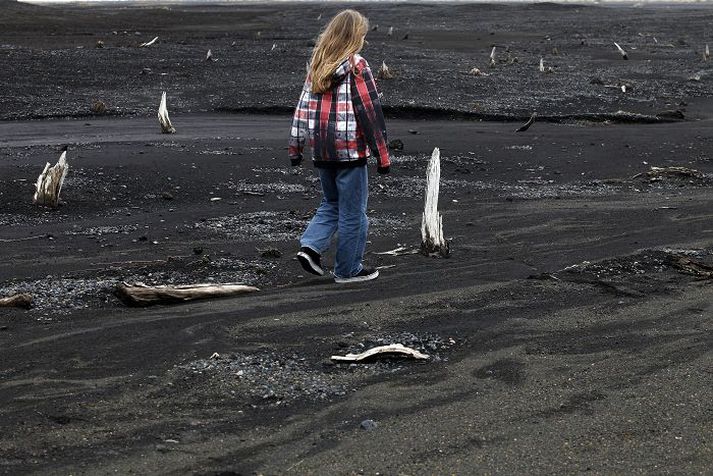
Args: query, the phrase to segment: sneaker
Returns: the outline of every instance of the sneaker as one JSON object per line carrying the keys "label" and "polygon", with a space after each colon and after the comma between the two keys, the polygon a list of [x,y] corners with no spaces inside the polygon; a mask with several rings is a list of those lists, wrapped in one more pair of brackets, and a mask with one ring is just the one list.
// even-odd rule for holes
{"label": "sneaker", "polygon": [[335,276],[335,282],[341,284],[355,283],[368,281],[376,279],[379,275],[379,271],[374,268],[368,268],[364,267],[357,275],[347,278],[343,278]]}
{"label": "sneaker", "polygon": [[297,257],[304,270],[308,272],[316,275],[323,276],[325,272],[321,266],[320,258],[321,260],[320,254],[316,252],[310,248],[306,247],[302,247],[298,253],[297,252]]}

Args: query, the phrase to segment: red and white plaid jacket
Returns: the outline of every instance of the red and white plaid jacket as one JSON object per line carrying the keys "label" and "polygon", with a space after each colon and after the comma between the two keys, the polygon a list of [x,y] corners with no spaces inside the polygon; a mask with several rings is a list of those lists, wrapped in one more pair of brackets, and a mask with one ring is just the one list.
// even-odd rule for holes
{"label": "red and white plaid jacket", "polygon": [[379,171],[384,173],[389,171],[390,164],[385,123],[378,91],[373,76],[366,60],[357,54],[341,63],[335,72],[332,90],[322,93],[312,93],[311,88],[311,79],[308,74],[301,96],[293,117],[288,152],[292,165],[299,165],[302,161],[305,142],[308,137],[315,167],[332,167],[350,167],[364,165],[370,155],[374,155],[377,160]]}

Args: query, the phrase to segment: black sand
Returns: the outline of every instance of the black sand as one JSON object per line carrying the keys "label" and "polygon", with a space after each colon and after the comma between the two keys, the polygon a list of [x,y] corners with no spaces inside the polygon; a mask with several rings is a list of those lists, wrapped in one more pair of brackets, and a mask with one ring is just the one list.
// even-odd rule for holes
{"label": "black sand", "polygon": [[[709,473],[713,446],[710,282],[681,268],[680,257],[713,264],[709,205],[713,180],[709,65],[701,56],[712,15],[709,9],[610,8],[571,6],[366,6],[362,9],[378,27],[365,54],[375,68],[383,58],[399,75],[383,82],[391,138],[404,140],[404,151],[395,151],[392,176],[372,176],[370,262],[385,267],[377,283],[343,288],[326,279],[304,278],[293,256],[296,239],[320,196],[312,169],[290,170],[285,157],[286,133],[318,13],[326,19],[337,7],[228,7],[78,10],[38,8],[5,3],[0,47],[2,90],[0,97],[0,296],[26,290],[36,296],[33,310],[0,310],[0,470],[8,474],[187,474],[396,474]],[[146,309],[126,309],[110,292],[122,280],[151,282],[242,281],[262,287],[258,295]],[[418,244],[426,160],[435,145],[443,150],[441,207],[453,257],[384,256],[373,253]],[[46,161],[54,162],[63,144],[69,144],[70,172],[57,211],[32,206],[33,183]],[[355,366],[329,364],[328,356],[398,341],[432,355],[428,363],[388,361]],[[159,135],[155,112],[161,90],[166,89],[177,135]],[[683,166],[699,171],[693,176],[648,178],[650,166]],[[513,129],[535,109],[545,119],[519,135]],[[488,68],[486,60],[493,42],[502,58],[519,58]],[[107,103],[106,114],[88,112],[94,98]],[[536,71],[540,55],[556,72],[542,75]],[[629,49],[630,61],[621,60],[611,41]],[[157,34],[161,39],[154,49],[135,48]],[[366,418],[378,423],[371,432],[359,428]],[[475,65],[491,76],[465,75]],[[202,62],[209,47],[219,62]]]}

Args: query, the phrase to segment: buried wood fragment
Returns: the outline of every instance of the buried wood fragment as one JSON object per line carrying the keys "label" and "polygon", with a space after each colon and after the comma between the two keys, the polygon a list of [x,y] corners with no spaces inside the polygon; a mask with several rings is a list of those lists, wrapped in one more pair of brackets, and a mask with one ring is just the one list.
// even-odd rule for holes
{"label": "buried wood fragment", "polygon": [[545,72],[544,61],[543,57],[540,58],[539,66],[539,70],[542,74],[543,73]]}
{"label": "buried wood fragment", "polygon": [[143,48],[148,47],[152,45],[157,41],[159,37],[157,36],[148,42],[143,43],[139,45],[139,48]]}
{"label": "buried wood fragment", "polygon": [[379,69],[377,74],[377,78],[382,80],[393,79],[394,76],[387,65],[386,65],[385,61],[382,61],[382,64]]}
{"label": "buried wood fragment", "polygon": [[534,124],[537,114],[536,112],[533,112],[531,116],[527,122],[517,129],[516,128],[515,132],[522,132],[526,131]]}
{"label": "buried wood fragment", "polygon": [[710,58],[710,56],[709,45],[707,44],[706,43],[703,58],[704,56],[704,61],[708,61]]}
{"label": "buried wood fragment", "polygon": [[440,184],[440,150],[436,147],[433,151],[427,170],[424,211],[422,217],[421,233],[422,237],[421,250],[424,254],[431,255],[440,254],[443,258],[449,255],[449,243],[444,239],[442,225],[442,217],[438,210],[438,203]]}
{"label": "buried wood fragment", "polygon": [[677,255],[669,255],[668,260],[670,265],[682,272],[696,276],[700,278],[713,279],[713,266],[691,259],[685,256]]}
{"label": "buried wood fragment", "polygon": [[419,252],[416,248],[408,248],[404,246],[400,246],[392,250],[381,252],[375,252],[372,254],[378,255],[399,256],[406,255],[415,254]]}
{"label": "buried wood fragment", "polygon": [[28,309],[32,306],[33,299],[31,295],[27,294],[17,294],[4,298],[0,298],[0,307],[16,307]]}
{"label": "buried wood fragment", "polygon": [[391,37],[392,36],[394,31],[394,27],[392,26],[391,25],[388,29],[387,34],[387,36]]}
{"label": "buried wood fragment", "polygon": [[66,145],[58,161],[54,166],[50,166],[50,162],[46,163],[45,168],[38,178],[36,184],[36,190],[33,199],[33,203],[54,207],[58,206],[59,200],[60,192],[68,170],[68,164],[66,160],[67,149]]}
{"label": "buried wood fragment", "polygon": [[259,288],[238,283],[174,285],[161,285],[151,286],[141,283],[130,284],[122,283],[115,288],[115,295],[129,306],[147,306],[157,304],[176,303],[202,299],[226,297],[259,291]]}
{"label": "buried wood fragment", "polygon": [[468,73],[469,75],[476,76],[488,76],[487,74],[482,72],[479,68],[475,67],[473,67]]}
{"label": "buried wood fragment", "polygon": [[489,65],[490,67],[494,67],[496,63],[495,62],[495,54],[496,48],[497,47],[493,46],[491,53],[489,57]]}
{"label": "buried wood fragment", "polygon": [[162,95],[158,112],[158,117],[162,132],[166,134],[171,133],[175,133],[176,129],[173,127],[168,114],[166,103],[166,92],[164,91]]}
{"label": "buried wood fragment", "polygon": [[212,51],[210,48],[207,52],[206,56],[205,61],[210,62],[217,62],[218,60],[213,57]]}
{"label": "buried wood fragment", "polygon": [[618,43],[614,42],[614,44],[624,60],[628,60],[628,55],[627,53]]}
{"label": "buried wood fragment", "polygon": [[676,166],[658,167],[652,166],[649,171],[637,174],[631,177],[634,179],[644,176],[654,180],[664,177],[679,177],[696,178],[700,179],[705,178],[705,174],[695,169],[687,168],[689,167]]}
{"label": "buried wood fragment", "polygon": [[344,356],[339,356],[337,355],[331,356],[331,360],[345,362],[359,362],[378,355],[389,356],[397,356],[410,357],[419,360],[425,360],[430,358],[430,356],[413,349],[406,347],[401,344],[389,344],[391,345],[378,346],[361,353],[357,354],[350,353]]}

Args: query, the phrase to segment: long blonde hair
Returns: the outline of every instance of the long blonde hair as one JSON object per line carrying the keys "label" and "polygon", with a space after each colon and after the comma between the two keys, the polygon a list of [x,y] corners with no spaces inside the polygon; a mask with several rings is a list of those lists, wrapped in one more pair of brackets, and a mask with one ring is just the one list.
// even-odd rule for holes
{"label": "long blonde hair", "polygon": [[329,22],[318,38],[312,54],[309,68],[312,84],[312,93],[323,93],[332,88],[332,77],[336,69],[346,58],[361,51],[364,45],[364,37],[368,31],[369,25],[367,18],[355,10],[349,9],[340,12]]}

